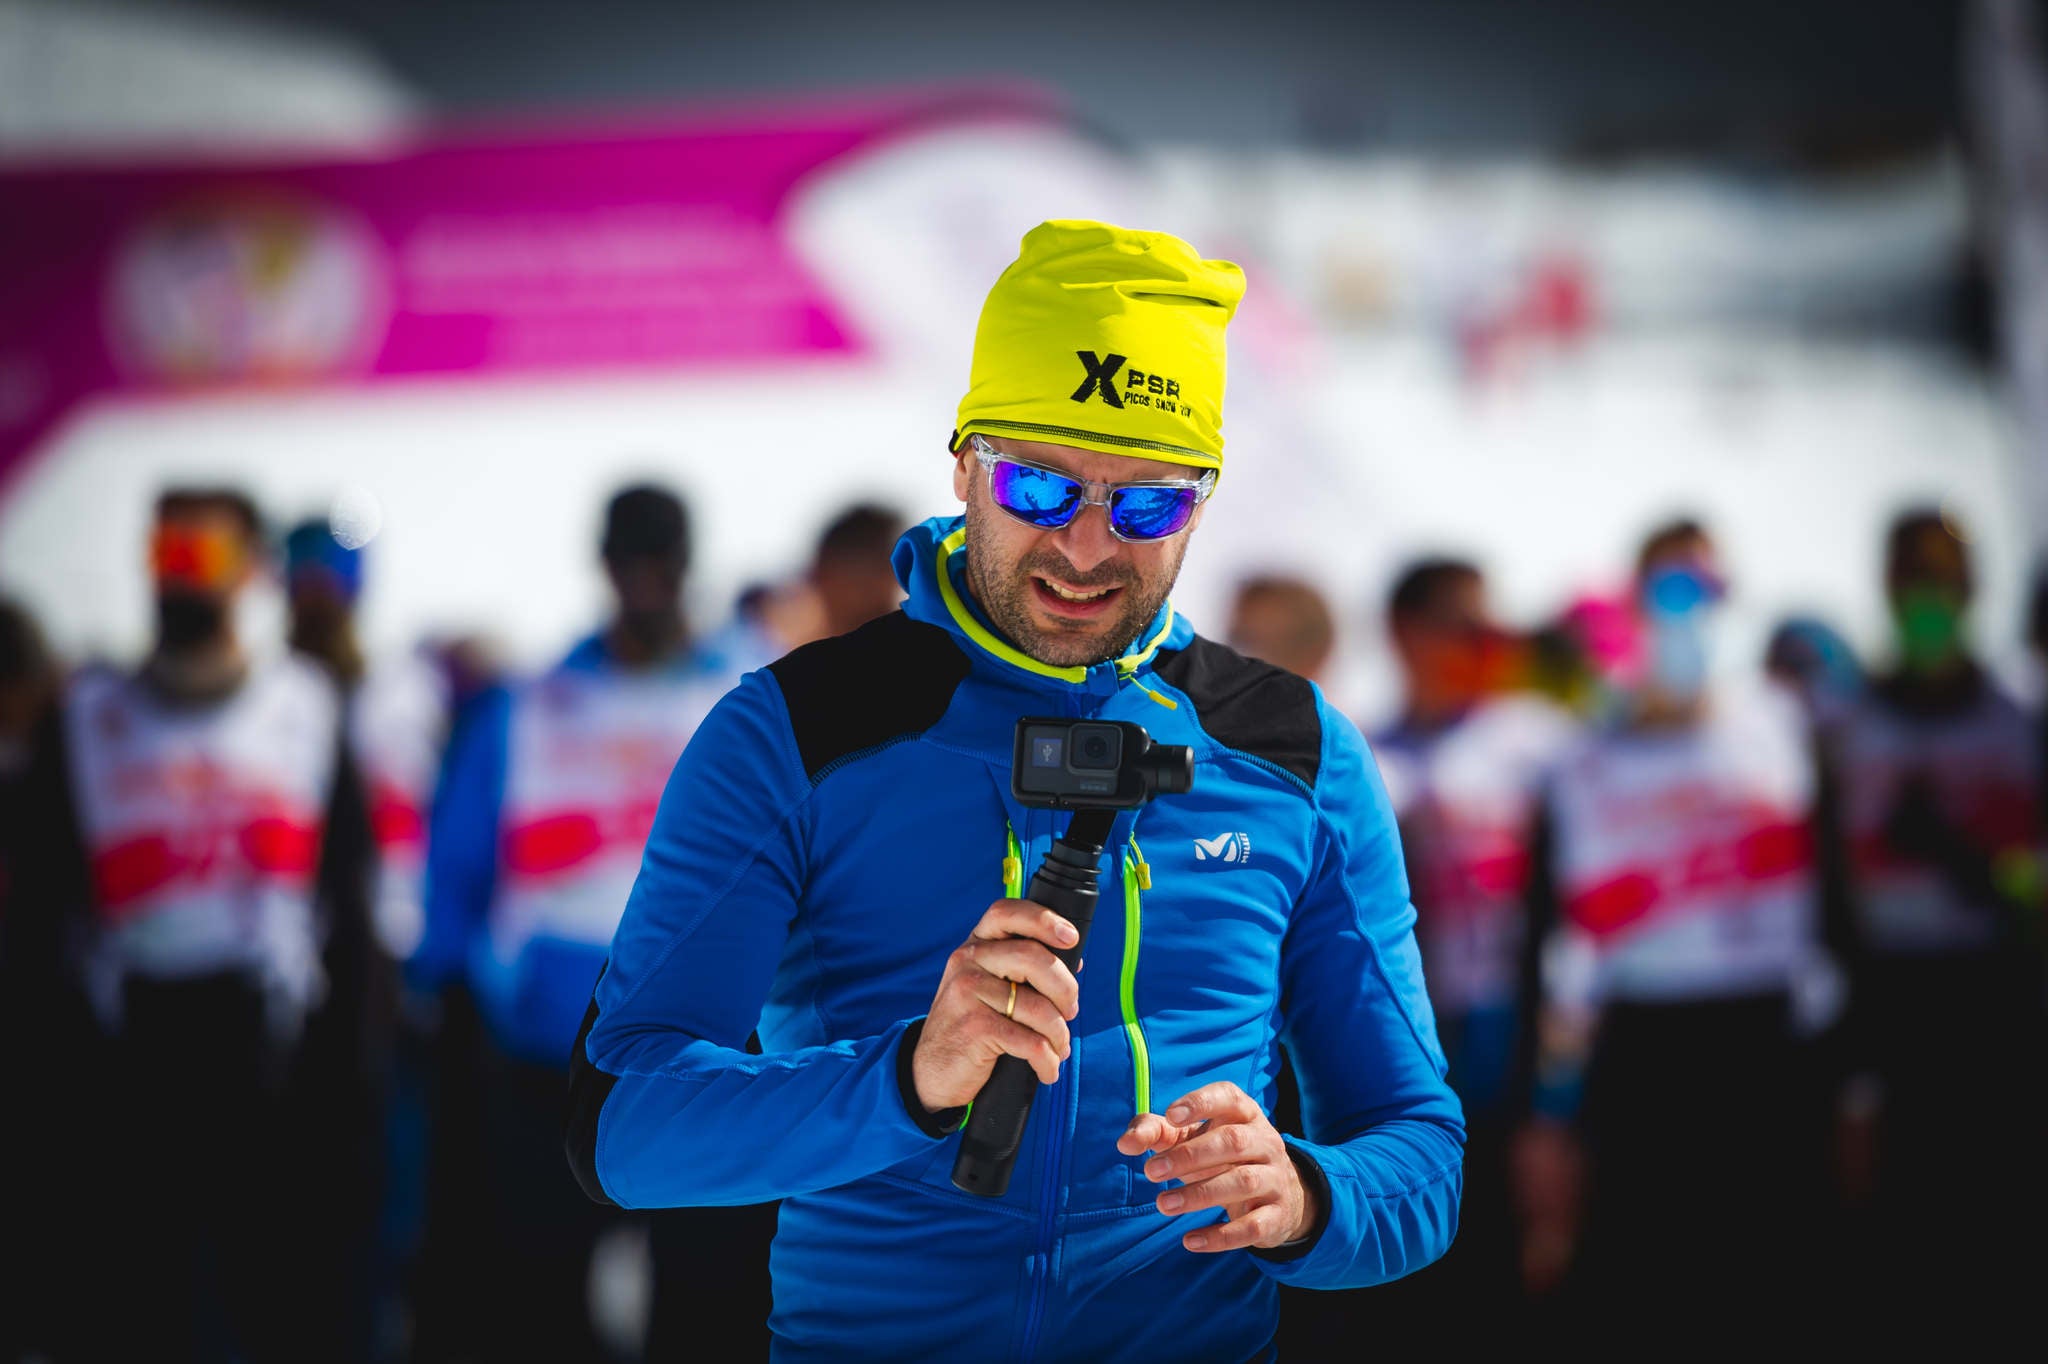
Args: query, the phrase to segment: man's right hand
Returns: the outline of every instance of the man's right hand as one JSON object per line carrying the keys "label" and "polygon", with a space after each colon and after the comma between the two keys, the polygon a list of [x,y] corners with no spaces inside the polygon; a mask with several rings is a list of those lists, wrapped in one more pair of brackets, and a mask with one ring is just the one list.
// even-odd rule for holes
{"label": "man's right hand", "polygon": [[[1052,1084],[1072,1045],[1067,1023],[1078,1011],[1078,982],[1052,950],[1071,948],[1078,938],[1072,925],[1049,909],[1030,901],[1005,899],[991,905],[965,943],[950,955],[912,1059],[912,1072],[918,1099],[933,1112],[969,1104],[982,1089],[999,1057],[1009,1054],[1027,1061],[1043,1083]],[[1012,996],[1011,982],[1016,982],[1014,1011],[1006,1018]]]}

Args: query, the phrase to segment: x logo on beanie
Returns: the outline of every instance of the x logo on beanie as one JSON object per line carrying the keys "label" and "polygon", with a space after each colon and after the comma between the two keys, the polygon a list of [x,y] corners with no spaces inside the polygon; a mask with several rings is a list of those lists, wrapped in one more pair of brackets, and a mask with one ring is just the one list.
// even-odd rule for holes
{"label": "x logo on beanie", "polygon": [[1112,380],[1128,357],[1112,353],[1100,361],[1094,351],[1082,350],[1076,352],[1088,374],[1081,385],[1071,396],[1072,401],[1085,402],[1092,393],[1099,392],[1104,402],[1115,409],[1125,406],[1116,392]]}

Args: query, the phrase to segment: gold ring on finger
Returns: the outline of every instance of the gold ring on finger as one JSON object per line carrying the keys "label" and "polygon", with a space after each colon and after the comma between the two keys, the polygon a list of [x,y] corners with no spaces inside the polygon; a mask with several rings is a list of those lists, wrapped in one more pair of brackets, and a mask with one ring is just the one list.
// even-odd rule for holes
{"label": "gold ring on finger", "polygon": [[1012,981],[1009,984],[1009,997],[1004,1011],[1006,1019],[1013,1019],[1017,996],[1018,982]]}

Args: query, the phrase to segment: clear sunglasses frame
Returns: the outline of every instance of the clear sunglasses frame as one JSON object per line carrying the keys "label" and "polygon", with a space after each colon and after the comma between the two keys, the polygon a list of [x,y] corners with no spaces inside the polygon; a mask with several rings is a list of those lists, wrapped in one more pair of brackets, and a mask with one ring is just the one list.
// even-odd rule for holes
{"label": "clear sunglasses frame", "polygon": [[1083,496],[1073,515],[1078,517],[1083,506],[1093,505],[1102,507],[1111,533],[1120,540],[1136,544],[1153,544],[1185,533],[1193,519],[1191,507],[1188,523],[1162,537],[1130,537],[1117,529],[1108,504],[1112,494],[1123,489],[1162,488],[1178,490],[1193,489],[1197,508],[1212,494],[1216,479],[1215,471],[1209,471],[1192,480],[1170,479],[1107,483],[1084,479],[1068,472],[997,451],[977,433],[969,436],[970,446],[990,483],[991,501],[1006,514],[1035,529],[1062,529],[1072,524],[1072,518],[1058,527],[1044,527],[1003,507],[994,495],[993,474],[996,462],[1003,461],[1068,480],[1081,486]]}

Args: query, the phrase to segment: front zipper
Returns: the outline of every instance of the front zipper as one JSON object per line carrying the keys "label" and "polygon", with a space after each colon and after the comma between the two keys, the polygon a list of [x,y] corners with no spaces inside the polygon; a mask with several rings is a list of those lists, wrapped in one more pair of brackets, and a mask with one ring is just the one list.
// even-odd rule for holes
{"label": "front zipper", "polygon": [[1057,1103],[1057,1112],[1047,1112],[1043,1123],[1046,1133],[1040,1173],[1038,1235],[1036,1262],[1031,1299],[1025,1325],[1021,1358],[1028,1361],[1035,1357],[1050,1289],[1052,1248],[1056,1221],[1057,1177],[1067,1125],[1064,1104],[1066,1089],[1079,1062],[1080,1047],[1073,1048],[1055,1083],[1044,1088],[1033,1107],[1040,1112]]}

